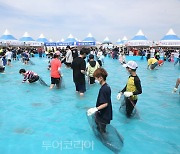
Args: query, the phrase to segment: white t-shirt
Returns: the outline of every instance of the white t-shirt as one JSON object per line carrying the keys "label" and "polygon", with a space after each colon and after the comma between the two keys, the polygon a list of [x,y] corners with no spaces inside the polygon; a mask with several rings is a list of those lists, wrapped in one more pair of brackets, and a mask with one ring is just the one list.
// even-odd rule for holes
{"label": "white t-shirt", "polygon": [[179,52],[175,52],[174,55],[175,58],[178,58],[179,56]]}
{"label": "white t-shirt", "polygon": [[72,51],[69,49],[66,54],[66,62],[68,63],[72,63],[73,59],[72,55]]}
{"label": "white t-shirt", "polygon": [[4,67],[3,62],[1,57],[0,60],[0,67]]}
{"label": "white t-shirt", "polygon": [[11,51],[7,51],[6,54],[5,54],[7,59],[11,59],[12,55],[12,52]]}

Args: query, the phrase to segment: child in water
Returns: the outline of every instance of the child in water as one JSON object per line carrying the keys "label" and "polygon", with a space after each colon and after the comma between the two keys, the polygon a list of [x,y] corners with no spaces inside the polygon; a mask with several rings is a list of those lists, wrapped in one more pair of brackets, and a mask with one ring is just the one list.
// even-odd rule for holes
{"label": "child in water", "polygon": [[137,95],[142,93],[141,83],[139,78],[136,73],[136,70],[138,67],[137,63],[133,61],[129,61],[128,63],[123,65],[123,67],[126,67],[126,69],[129,73],[130,75],[128,79],[128,81],[126,85],[123,90],[120,91],[117,96],[117,99],[120,100],[122,94],[124,94],[125,98],[126,112],[127,117],[130,118],[133,110],[136,104],[138,99]]}
{"label": "child in water", "polygon": [[95,121],[97,125],[97,128],[99,132],[104,133],[106,132],[106,125],[109,124],[112,119],[112,112],[111,95],[111,89],[107,83],[106,82],[106,78],[108,75],[105,69],[101,68],[97,68],[93,75],[98,82],[100,83],[101,87],[99,91],[98,97],[97,98],[96,107],[92,108],[90,108],[87,112],[88,116],[89,116],[95,113]]}

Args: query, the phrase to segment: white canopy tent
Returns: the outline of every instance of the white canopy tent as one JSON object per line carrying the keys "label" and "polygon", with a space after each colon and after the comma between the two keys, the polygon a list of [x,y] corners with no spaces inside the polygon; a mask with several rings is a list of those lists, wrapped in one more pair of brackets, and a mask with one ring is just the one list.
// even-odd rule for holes
{"label": "white canopy tent", "polygon": [[2,36],[0,38],[0,45],[5,46],[10,46],[8,45],[17,46],[22,45],[22,43],[16,39],[13,35],[11,35],[9,31],[6,29]]}
{"label": "white canopy tent", "polygon": [[157,43],[158,46],[167,47],[180,47],[180,39],[175,33],[173,30],[174,29],[169,29],[169,30],[165,36]]}
{"label": "white canopy tent", "polygon": [[28,32],[23,33],[25,34],[18,40],[22,42],[24,46],[41,46],[42,44],[41,43],[36,41],[30,36]]}
{"label": "white canopy tent", "polygon": [[139,30],[137,34],[129,41],[127,42],[127,46],[151,46],[152,45],[152,41],[149,41],[142,31],[143,30]]}

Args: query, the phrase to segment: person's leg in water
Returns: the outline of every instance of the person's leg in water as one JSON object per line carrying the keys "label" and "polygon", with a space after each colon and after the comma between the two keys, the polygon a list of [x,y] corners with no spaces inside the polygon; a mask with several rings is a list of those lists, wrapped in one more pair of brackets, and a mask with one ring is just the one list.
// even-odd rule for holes
{"label": "person's leg in water", "polygon": [[136,104],[137,100],[132,101],[134,100],[129,100],[131,99],[126,97],[125,99],[126,103],[126,115],[129,119],[131,117],[134,107]]}
{"label": "person's leg in water", "polygon": [[0,67],[0,73],[3,73],[5,71],[5,67]]}
{"label": "person's leg in water", "polygon": [[150,66],[151,70],[155,69],[156,66],[158,66],[158,62],[155,63]]}
{"label": "person's leg in water", "polygon": [[59,89],[61,84],[61,78],[57,78],[56,81],[56,88]]}
{"label": "person's leg in water", "polygon": [[51,82],[50,89],[53,89],[54,85],[56,84],[55,79],[56,78],[51,77]]}
{"label": "person's leg in water", "polygon": [[90,81],[90,84],[94,84],[95,82],[95,78],[93,77],[89,77]]}
{"label": "person's leg in water", "polygon": [[180,64],[180,58],[177,58],[174,64],[174,67],[179,61],[179,66]]}
{"label": "person's leg in water", "polygon": [[99,119],[101,118],[97,115],[99,114],[97,112],[95,115],[95,122],[97,126],[97,130],[101,133],[106,133],[106,124],[104,120],[103,119]]}
{"label": "person's leg in water", "polygon": [[29,81],[29,83],[31,83],[35,82],[39,80],[39,76],[35,76],[27,81]]}

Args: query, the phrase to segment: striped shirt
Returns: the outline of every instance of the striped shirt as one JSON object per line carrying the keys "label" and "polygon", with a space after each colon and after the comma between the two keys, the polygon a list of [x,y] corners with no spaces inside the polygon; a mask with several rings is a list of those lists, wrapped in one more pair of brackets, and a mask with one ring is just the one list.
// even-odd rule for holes
{"label": "striped shirt", "polygon": [[23,82],[25,82],[27,80],[31,79],[35,76],[37,76],[37,74],[31,71],[26,71],[26,73],[24,77]]}

